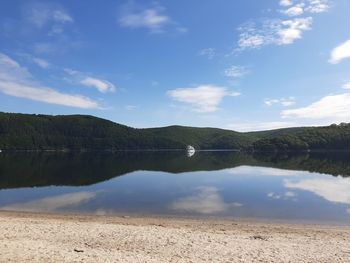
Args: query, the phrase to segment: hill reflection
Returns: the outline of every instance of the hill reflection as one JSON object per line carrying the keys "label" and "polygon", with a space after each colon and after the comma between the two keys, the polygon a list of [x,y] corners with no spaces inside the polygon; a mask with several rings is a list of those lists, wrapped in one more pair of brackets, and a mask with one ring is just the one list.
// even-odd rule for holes
{"label": "hill reflection", "polygon": [[252,155],[236,152],[198,152],[189,159],[184,152],[130,152],[108,153],[0,153],[0,189],[56,185],[77,186],[93,184],[140,170],[159,171],[177,174],[178,173],[200,171],[212,171],[243,166],[256,166],[321,173],[346,177],[350,175],[350,159],[348,153],[313,153],[298,155],[289,154],[277,155],[266,155],[256,154]]}

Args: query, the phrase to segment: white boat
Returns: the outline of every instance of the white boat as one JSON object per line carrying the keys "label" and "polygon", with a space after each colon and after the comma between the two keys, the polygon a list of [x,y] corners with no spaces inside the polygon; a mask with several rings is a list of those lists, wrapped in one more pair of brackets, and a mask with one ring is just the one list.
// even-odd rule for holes
{"label": "white boat", "polygon": [[187,147],[187,151],[195,151],[195,148],[193,146],[189,145]]}
{"label": "white boat", "polygon": [[195,153],[195,148],[193,146],[189,145],[188,145],[186,149],[187,151],[187,155],[188,157],[192,157]]}

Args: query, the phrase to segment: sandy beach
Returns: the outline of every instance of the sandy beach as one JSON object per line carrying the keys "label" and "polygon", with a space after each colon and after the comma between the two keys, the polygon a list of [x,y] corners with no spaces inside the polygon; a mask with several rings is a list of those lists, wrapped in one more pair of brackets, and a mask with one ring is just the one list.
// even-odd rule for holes
{"label": "sandy beach", "polygon": [[306,225],[298,224],[284,224],[223,220],[207,220],[160,218],[89,216],[60,215],[8,212],[0,212],[0,262],[319,262],[350,262],[350,228],[342,226]]}

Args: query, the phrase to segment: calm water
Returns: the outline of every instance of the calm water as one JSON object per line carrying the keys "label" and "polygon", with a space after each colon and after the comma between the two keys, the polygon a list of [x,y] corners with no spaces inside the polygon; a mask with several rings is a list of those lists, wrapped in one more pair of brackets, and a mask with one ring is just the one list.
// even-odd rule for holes
{"label": "calm water", "polygon": [[188,158],[184,152],[131,152],[118,154],[86,153],[80,154],[66,153],[16,154],[0,153],[0,210],[89,213],[89,214],[138,214],[246,218],[280,219],[350,224],[350,169],[350,156],[346,154],[271,155],[249,155],[232,152],[199,152]]}

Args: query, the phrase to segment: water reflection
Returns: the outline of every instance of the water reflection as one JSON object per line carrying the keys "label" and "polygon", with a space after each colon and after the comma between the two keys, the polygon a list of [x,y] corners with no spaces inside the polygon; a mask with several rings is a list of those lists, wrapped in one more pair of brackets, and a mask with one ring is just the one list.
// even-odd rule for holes
{"label": "water reflection", "polygon": [[304,174],[304,172],[303,171],[293,170],[287,170],[276,168],[257,166],[253,166],[243,165],[228,170],[229,173],[239,175],[246,174],[248,175],[255,174],[258,176],[275,176],[279,177],[294,176],[299,176]]}
{"label": "water reflection", "polygon": [[298,195],[294,192],[290,191],[286,191],[285,193],[281,194],[279,194],[272,192],[267,193],[267,196],[272,199],[278,199],[289,200],[298,201],[297,196]]}
{"label": "water reflection", "polygon": [[330,154],[320,153],[296,155],[251,155],[235,152],[198,152],[189,159],[184,152],[128,152],[126,153],[83,153],[79,154],[69,153],[12,154],[8,153],[0,155],[0,209],[7,210],[108,214],[123,213],[209,216],[263,218],[323,221],[350,223],[350,176],[350,159],[344,154]]}
{"label": "water reflection", "polygon": [[15,211],[38,212],[53,212],[65,208],[80,205],[93,199],[97,196],[95,192],[77,192],[73,193],[65,194],[37,199],[31,201],[20,203],[14,203],[6,206],[0,207],[0,210]]}
{"label": "water reflection", "polygon": [[233,208],[242,206],[243,205],[237,202],[231,203],[225,203],[225,202],[220,195],[218,188],[214,187],[205,186],[201,186],[196,189],[193,194],[189,196],[180,198],[171,204],[170,208],[181,212],[185,212],[205,214],[216,214],[224,212]]}
{"label": "water reflection", "polygon": [[[282,176],[293,175],[306,171],[346,177],[350,175],[350,158],[345,154],[330,154],[320,153],[297,155],[251,155],[235,152],[200,152],[188,159],[184,152],[121,152],[116,154],[106,153],[39,153],[35,154],[25,153],[18,154],[4,153],[0,154],[0,189],[56,185],[69,185],[73,186],[93,184],[136,171],[161,171],[171,173],[180,173],[198,171],[212,171],[232,168],[236,168],[230,172],[242,174],[245,169],[250,173],[251,166],[270,168],[258,169],[260,175],[263,170],[268,175],[278,175]],[[271,168],[280,168],[278,170]]]}
{"label": "water reflection", "polygon": [[297,189],[311,192],[331,202],[338,203],[346,204],[350,204],[350,178],[343,178],[341,177],[331,178],[327,176],[320,176],[320,178],[305,179],[295,180],[284,180],[284,187],[292,189]]}
{"label": "water reflection", "polygon": [[189,158],[195,155],[195,151],[188,151],[186,152],[187,156],[188,158],[189,156]]}

